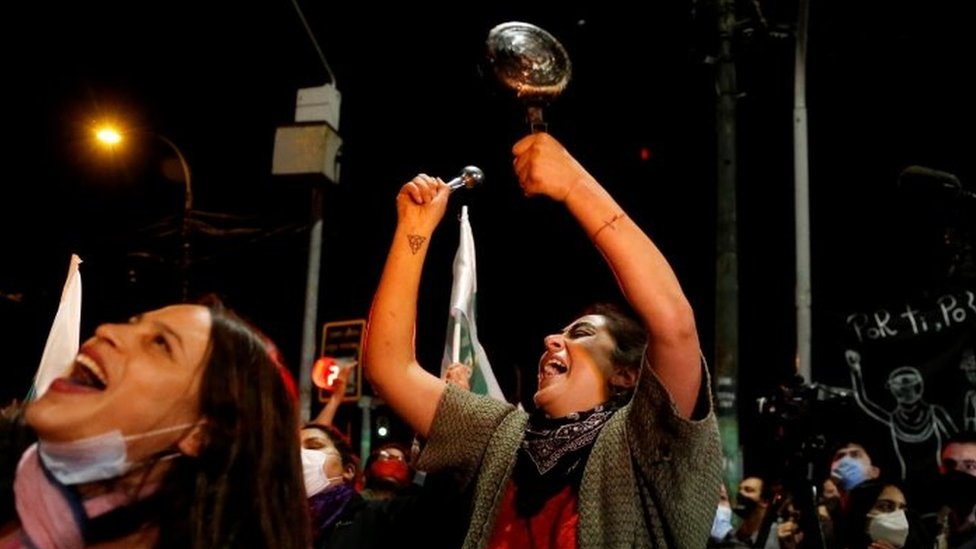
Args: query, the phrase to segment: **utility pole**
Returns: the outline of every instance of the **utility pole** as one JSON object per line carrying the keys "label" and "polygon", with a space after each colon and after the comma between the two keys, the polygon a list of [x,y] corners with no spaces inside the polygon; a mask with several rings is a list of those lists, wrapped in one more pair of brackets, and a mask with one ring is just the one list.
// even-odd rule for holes
{"label": "utility pole", "polygon": [[796,305],[797,339],[796,370],[806,383],[812,381],[811,355],[812,329],[812,299],[809,194],[809,166],[806,95],[806,47],[809,3],[805,0],[799,0],[797,26],[795,38],[793,129],[794,133],[794,151],[796,258]]}
{"label": "utility pole", "polygon": [[319,87],[299,89],[296,105],[296,123],[279,127],[276,132],[271,172],[276,175],[308,176],[310,188],[310,226],[305,298],[298,384],[301,421],[307,421],[310,416],[313,394],[311,374],[316,355],[316,344],[319,327],[318,315],[322,241],[324,188],[326,183],[339,184],[339,156],[343,140],[338,133],[340,94],[334,85],[327,84]]}
{"label": "utility pole", "polygon": [[717,18],[719,37],[719,50],[716,62],[716,88],[717,182],[715,334],[715,387],[718,420],[724,459],[723,472],[727,486],[733,491],[738,484],[742,470],[738,423],[738,349],[739,293],[737,245],[737,176],[736,103],[738,95],[735,66],[732,51],[736,23],[735,0],[717,0]]}

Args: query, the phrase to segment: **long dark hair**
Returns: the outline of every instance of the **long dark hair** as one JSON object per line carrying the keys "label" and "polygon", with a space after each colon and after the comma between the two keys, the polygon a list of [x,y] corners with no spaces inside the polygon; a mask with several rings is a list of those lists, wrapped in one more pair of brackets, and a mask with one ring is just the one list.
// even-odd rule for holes
{"label": "long dark hair", "polygon": [[166,474],[161,487],[164,503],[159,526],[159,547],[223,548],[244,546],[307,549],[310,544],[310,530],[300,460],[297,406],[287,387],[287,374],[271,355],[265,337],[212,296],[200,301],[211,311],[212,329],[200,389],[200,410],[207,422],[205,438],[197,457],[177,460]]}

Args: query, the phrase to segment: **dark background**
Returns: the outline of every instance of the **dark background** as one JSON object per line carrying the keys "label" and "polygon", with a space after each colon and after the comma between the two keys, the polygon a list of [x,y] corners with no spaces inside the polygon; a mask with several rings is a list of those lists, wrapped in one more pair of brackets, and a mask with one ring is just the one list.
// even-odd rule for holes
{"label": "dark background", "polygon": [[[482,189],[458,192],[432,248],[422,290],[417,352],[431,368],[440,363],[460,205],[468,204],[479,262],[479,331],[503,390],[529,400],[542,336],[559,328],[587,302],[617,297],[616,285],[601,259],[565,212],[542,199],[524,199],[510,168],[512,144],[527,132],[522,108],[485,68],[484,39],[495,24],[516,19],[540,25],[561,40],[573,61],[573,78],[563,95],[545,111],[550,130],[612,192],[670,258],[696,310],[705,357],[714,357],[715,213],[715,8],[708,2],[526,6],[390,7],[299,2],[342,92],[340,184],[325,185],[319,321],[365,318],[395,222],[394,198],[399,187],[419,171],[450,179],[466,164],[480,165],[487,177]],[[4,94],[7,116],[0,226],[0,321],[10,353],[3,367],[3,399],[25,396],[53,318],[71,253],[83,257],[83,338],[99,323],[179,300],[179,218],[183,189],[167,149],[150,138],[111,160],[93,150],[88,131],[93,121],[110,117],[168,137],[183,151],[192,169],[195,198],[190,293],[216,292],[278,342],[293,369],[298,369],[307,259],[311,179],[270,175],[275,128],[293,123],[296,91],[330,82],[292,2],[237,3],[172,1],[115,1],[10,7],[3,42]],[[950,277],[944,229],[969,225],[969,204],[929,183],[899,187],[899,172],[910,164],[951,172],[973,189],[973,102],[966,84],[974,50],[961,3],[942,0],[847,6],[814,4],[810,21],[808,73],[814,321],[814,379],[845,385],[846,315],[968,284]],[[794,3],[741,2],[734,45],[738,74],[740,361],[740,401],[744,411],[791,375],[795,350],[792,101]],[[748,410],[739,429],[747,448],[765,435]],[[527,380],[519,392],[517,371]]]}

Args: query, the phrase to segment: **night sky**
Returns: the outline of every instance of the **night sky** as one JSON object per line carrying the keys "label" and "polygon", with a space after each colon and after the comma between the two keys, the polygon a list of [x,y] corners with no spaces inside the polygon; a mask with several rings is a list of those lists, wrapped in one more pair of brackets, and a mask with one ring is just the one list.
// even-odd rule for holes
{"label": "night sky", "polygon": [[[564,94],[544,111],[551,131],[611,191],[668,255],[696,310],[705,356],[713,359],[715,259],[715,156],[714,9],[702,2],[625,9],[606,3],[580,8],[466,6],[448,10],[425,7],[349,7],[299,1],[343,96],[339,132],[344,141],[339,184],[325,183],[320,321],[365,318],[394,226],[396,190],[419,171],[450,179],[466,164],[480,165],[487,177],[483,188],[458,192],[432,246],[422,290],[417,353],[432,369],[440,362],[460,206],[469,205],[479,264],[479,332],[503,388],[515,395],[516,370],[528,376],[521,395],[530,396],[542,336],[562,327],[585,303],[617,297],[613,276],[566,213],[550,202],[522,197],[511,169],[510,146],[527,132],[522,107],[485,67],[484,41],[490,28],[504,21],[527,21],[543,27],[563,42],[573,62],[573,77]],[[0,233],[0,322],[13,355],[5,361],[3,399],[25,395],[57,305],[71,252],[83,257],[83,339],[98,323],[179,300],[178,227],[183,189],[164,146],[149,138],[111,159],[93,150],[88,132],[92,121],[112,117],[171,139],[184,152],[192,171],[195,197],[189,282],[192,295],[213,291],[277,340],[292,368],[298,369],[306,270],[312,178],[273,176],[271,165],[275,128],[293,123],[296,90],[331,81],[291,2],[212,3],[154,2],[88,2],[59,6],[17,6],[6,19],[19,38],[6,37],[3,66],[8,129]],[[811,15],[808,82],[814,313],[814,377],[843,385],[844,317],[946,285],[945,227],[967,225],[971,206],[929,184],[898,185],[904,167],[920,165],[954,174],[972,190],[974,102],[966,84],[974,48],[959,3],[917,1],[861,7],[815,5]],[[794,6],[785,2],[742,2],[735,44],[739,92],[740,383],[743,403],[767,393],[790,374],[795,350],[792,100]]]}

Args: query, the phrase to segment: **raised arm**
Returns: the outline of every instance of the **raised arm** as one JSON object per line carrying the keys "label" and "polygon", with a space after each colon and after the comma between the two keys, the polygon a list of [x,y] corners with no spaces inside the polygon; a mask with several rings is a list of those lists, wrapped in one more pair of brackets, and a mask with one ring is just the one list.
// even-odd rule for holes
{"label": "raised arm", "polygon": [[355,361],[338,366],[338,372],[332,386],[332,393],[325,405],[311,422],[312,423],[324,425],[333,425],[335,416],[344,398],[347,382],[352,369],[356,365]]}
{"label": "raised arm", "polygon": [[694,409],[701,384],[700,350],[693,312],[670,265],[656,246],[591,174],[575,160],[557,140],[544,133],[535,133],[520,140],[513,148],[515,170],[526,195],[543,195],[563,203],[605,258],[616,278],[622,293],[644,323],[648,333],[648,361],[670,393],[679,412],[689,418]]}
{"label": "raised arm", "polygon": [[414,345],[418,293],[423,266],[433,232],[444,216],[450,191],[443,181],[421,174],[402,187],[397,197],[398,221],[393,240],[370,312],[364,349],[365,353],[364,364],[366,376],[378,394],[408,424],[421,436],[427,436],[441,395],[445,387],[445,382],[427,371],[417,362]]}
{"label": "raised arm", "polygon": [[850,349],[845,351],[845,358],[850,370],[855,399],[864,412],[874,419],[885,424],[890,424],[893,419],[891,412],[883,408],[868,398],[866,389],[863,378],[860,354],[856,351]]}

